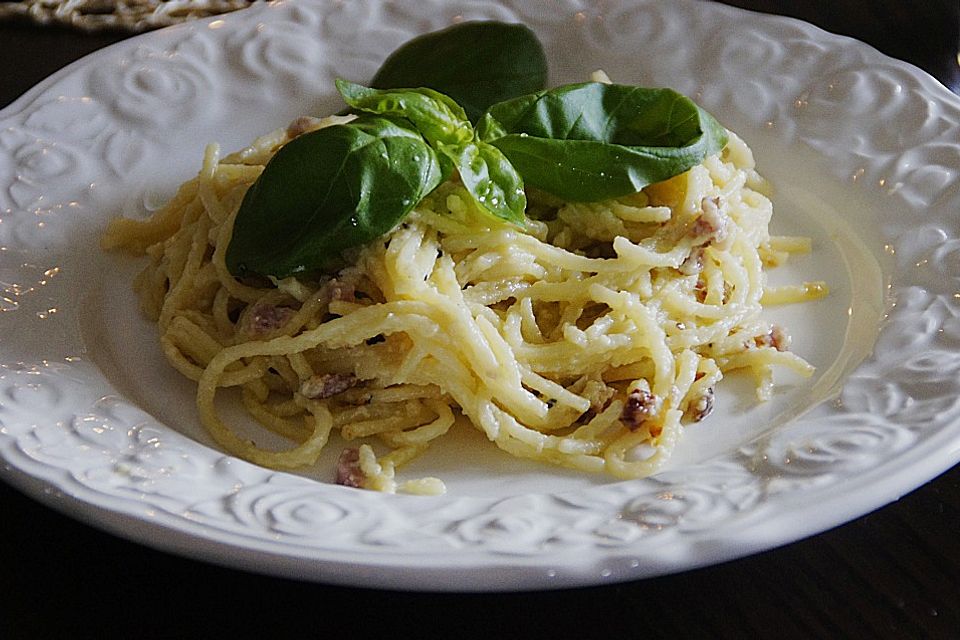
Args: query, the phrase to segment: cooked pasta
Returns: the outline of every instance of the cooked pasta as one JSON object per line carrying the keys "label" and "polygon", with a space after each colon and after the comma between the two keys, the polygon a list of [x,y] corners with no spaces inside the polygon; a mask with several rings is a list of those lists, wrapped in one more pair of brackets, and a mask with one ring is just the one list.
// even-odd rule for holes
{"label": "cooked pasta", "polygon": [[[229,273],[223,258],[243,194],[279,147],[298,134],[345,120],[333,118],[299,120],[290,127],[259,138],[251,147],[221,158],[217,145],[208,146],[199,175],[183,185],[170,203],[148,220],[116,219],[107,229],[102,246],[147,254],[150,261],[135,283],[144,311],[158,323],[162,350],[174,368],[197,383],[197,403],[203,424],[221,447],[256,464],[282,469],[314,464],[334,430],[351,445],[341,454],[336,475],[341,484],[388,491],[441,492],[444,485],[433,477],[397,484],[393,472],[451,429],[475,427],[507,454],[622,478],[653,474],[669,458],[687,423],[704,419],[713,409],[715,387],[727,371],[743,369],[754,375],[759,399],[770,397],[775,366],[809,377],[813,367],[789,350],[788,334],[763,319],[761,304],[811,300],[827,293],[822,282],[766,290],[764,268],[811,248],[804,238],[771,238],[767,227],[773,210],[749,148],[733,134],[724,151],[680,175],[624,198],[598,203],[569,203],[531,192],[525,229],[499,222],[477,210],[455,179],[442,184],[399,226],[380,240],[355,251],[350,266],[312,279],[240,280]],[[285,451],[266,450],[238,435],[217,410],[216,394],[232,386],[250,417],[295,444]]]}

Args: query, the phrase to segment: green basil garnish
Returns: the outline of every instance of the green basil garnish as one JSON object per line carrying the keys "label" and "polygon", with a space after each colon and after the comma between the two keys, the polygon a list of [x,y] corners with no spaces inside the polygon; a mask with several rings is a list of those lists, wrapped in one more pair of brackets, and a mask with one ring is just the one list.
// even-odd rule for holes
{"label": "green basil garnish", "polygon": [[410,121],[434,148],[439,144],[452,145],[465,144],[473,140],[474,130],[463,109],[449,97],[429,88],[378,90],[339,79],[335,81],[337,88],[348,105],[358,110],[379,115],[403,117]]}
{"label": "green basil garnish", "polygon": [[380,89],[411,87],[427,87],[443,93],[462,106],[471,122],[475,122],[488,107],[498,102],[543,89],[546,85],[547,63],[542,46],[532,31],[523,25],[494,22],[466,22],[410,40],[388,57],[370,83],[372,87]]}
{"label": "green basil garnish", "polygon": [[542,91],[547,69],[541,46],[526,26],[484,22],[463,24],[413,40],[389,57],[373,81],[374,88],[337,80],[337,87],[351,108],[364,113],[355,121],[304,134],[281,147],[246,193],[236,217],[225,263],[232,274],[284,277],[334,268],[342,263],[344,250],[371,242],[394,229],[417,204],[456,169],[463,184],[480,209],[509,222],[523,224],[526,204],[524,182],[568,201],[597,201],[627,195],[686,171],[725,146],[728,132],[711,116],[687,98],[671,90],[584,82]]}
{"label": "green basil garnish", "polygon": [[635,193],[647,185],[673,177],[702,162],[705,157],[721,150],[727,142],[726,130],[688,98],[668,89],[654,89],[597,83],[583,83],[563,86],[495,104],[485,113],[478,126],[479,137],[500,149],[529,184],[568,201],[597,201]]}
{"label": "green basil garnish", "polygon": [[501,151],[492,145],[482,141],[478,141],[456,148],[442,150],[454,161],[464,186],[481,208],[501,219],[519,224],[525,222],[526,197],[521,176]]}
{"label": "green basil garnish", "polygon": [[427,88],[375,90],[337,79],[337,87],[347,103],[355,109],[375,114],[406,118],[420,131],[431,146],[456,168],[466,189],[480,208],[501,219],[517,223],[523,223],[526,200],[521,177],[500,150],[486,142],[475,140],[474,130],[462,109],[448,97]]}
{"label": "green basil garnish", "polygon": [[282,147],[267,164],[262,174],[246,193],[236,217],[232,237],[225,256],[228,269],[234,275],[260,274],[282,278],[301,273],[327,269],[342,262],[342,250],[368,243],[393,229],[416,205],[443,180],[437,154],[416,130],[400,121],[381,117],[366,116],[345,125],[335,125],[302,135]]}

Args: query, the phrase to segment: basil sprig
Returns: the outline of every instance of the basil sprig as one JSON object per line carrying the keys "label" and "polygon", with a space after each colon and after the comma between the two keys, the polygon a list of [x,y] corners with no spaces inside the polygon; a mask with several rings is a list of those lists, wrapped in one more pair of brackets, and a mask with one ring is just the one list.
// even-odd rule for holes
{"label": "basil sprig", "polygon": [[224,257],[230,273],[239,276],[256,274],[283,277],[330,268],[341,263],[343,250],[368,243],[393,229],[443,178],[438,156],[416,129],[398,120],[367,116],[344,125],[334,125],[299,136],[281,148],[268,163],[259,177],[246,193],[236,216],[231,240]]}
{"label": "basil sprig", "polygon": [[727,144],[727,132],[715,119],[689,99],[669,89],[655,89],[592,82],[563,86],[519,97],[491,106],[478,125],[478,136],[502,151],[528,184],[568,201],[596,201],[618,197],[637,192],[645,186],[677,175],[700,163],[707,156],[720,151]]}
{"label": "basil sprig", "polygon": [[526,204],[522,178],[499,149],[476,138],[474,130],[463,109],[448,97],[428,88],[376,90],[338,79],[336,85],[347,104],[357,110],[385,116],[400,117],[409,120],[440,155],[442,164],[450,163],[458,172],[462,183],[480,209],[508,222],[523,223]]}
{"label": "basil sprig", "polygon": [[344,250],[371,242],[392,230],[425,196],[455,172],[479,208],[506,222],[523,223],[525,205],[524,182],[568,201],[596,201],[634,193],[645,186],[682,173],[725,147],[727,131],[692,101],[670,90],[587,83],[542,90],[547,70],[541,46],[526,27],[493,23],[467,23],[413,40],[389,57],[373,81],[375,89],[338,80],[338,88],[349,105],[362,114],[354,121],[304,134],[281,147],[246,193],[236,217],[225,260],[231,274],[285,277],[331,269],[342,263]]}

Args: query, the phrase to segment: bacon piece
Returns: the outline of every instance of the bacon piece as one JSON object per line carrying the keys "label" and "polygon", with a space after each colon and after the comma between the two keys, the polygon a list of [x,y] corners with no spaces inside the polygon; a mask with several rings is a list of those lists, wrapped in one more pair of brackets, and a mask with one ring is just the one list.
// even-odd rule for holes
{"label": "bacon piece", "polygon": [[757,336],[754,340],[758,347],[765,347],[770,346],[781,352],[789,350],[790,338],[782,328],[777,325],[773,325],[768,333],[761,336]]}
{"label": "bacon piece", "polygon": [[290,123],[287,129],[287,136],[291,139],[295,138],[314,129],[321,121],[321,119],[310,116],[300,116]]}
{"label": "bacon piece", "polygon": [[241,328],[242,332],[254,338],[261,338],[270,334],[281,328],[297,313],[293,308],[272,305],[268,303],[256,303],[246,314]]}
{"label": "bacon piece", "polygon": [[708,387],[702,395],[694,401],[689,404],[686,414],[689,419],[693,422],[699,422],[703,420],[711,414],[714,408],[715,396],[715,391],[713,387]]}
{"label": "bacon piece", "polygon": [[309,399],[326,399],[341,393],[357,385],[359,381],[353,374],[328,373],[312,376],[303,382],[299,390],[300,394]]}
{"label": "bacon piece", "polygon": [[626,427],[632,431],[639,429],[644,423],[655,415],[659,407],[660,401],[658,397],[648,391],[641,389],[636,389],[628,395],[619,419]]}
{"label": "bacon piece", "polygon": [[346,448],[341,453],[338,459],[336,469],[335,484],[356,488],[362,488],[365,477],[359,463],[359,448]]}
{"label": "bacon piece", "polygon": [[721,211],[722,201],[720,197],[703,198],[701,202],[701,212],[699,217],[695,220],[690,229],[690,233],[701,245],[714,244],[722,247],[728,238],[728,217]]}
{"label": "bacon piece", "polygon": [[695,298],[697,302],[704,303],[706,299],[707,293],[707,285],[706,281],[702,278],[698,278],[697,282],[694,288],[694,292]]}
{"label": "bacon piece", "polygon": [[331,300],[336,301],[347,301],[351,302],[356,301],[354,284],[337,279],[333,279],[329,283]]}

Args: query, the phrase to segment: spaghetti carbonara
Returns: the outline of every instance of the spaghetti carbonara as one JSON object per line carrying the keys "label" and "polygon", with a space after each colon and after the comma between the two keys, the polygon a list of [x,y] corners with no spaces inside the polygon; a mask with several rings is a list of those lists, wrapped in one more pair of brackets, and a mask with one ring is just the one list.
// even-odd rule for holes
{"label": "spaghetti carbonara", "polygon": [[[529,193],[528,224],[522,229],[481,214],[454,178],[433,191],[402,224],[378,241],[355,251],[350,266],[315,279],[239,280],[228,272],[223,257],[243,194],[279,147],[298,134],[345,120],[332,118],[301,118],[287,129],[264,136],[247,149],[221,158],[217,146],[208,146],[199,175],[182,186],[172,201],[148,220],[114,219],[103,239],[103,246],[147,254],[150,261],[135,283],[144,311],[158,323],[163,353],[179,372],[198,383],[197,402],[203,424],[223,449],[255,463],[281,469],[313,464],[335,430],[346,443],[335,473],[339,484],[386,491],[443,492],[443,484],[433,477],[397,483],[393,472],[453,428],[475,427],[507,454],[624,478],[653,474],[669,457],[687,424],[705,419],[714,407],[714,388],[726,372],[740,368],[753,374],[761,400],[771,394],[773,368],[782,366],[809,377],[813,367],[790,351],[787,333],[761,318],[761,303],[809,300],[825,293],[822,283],[766,290],[764,269],[810,247],[805,239],[768,235],[772,207],[748,146],[733,134],[724,150],[686,172],[627,197],[599,203],[566,203],[538,193]],[[265,450],[238,435],[217,410],[217,394],[234,393],[255,421],[296,444],[284,451]]]}

